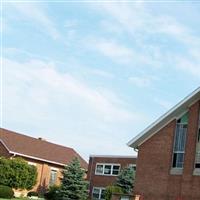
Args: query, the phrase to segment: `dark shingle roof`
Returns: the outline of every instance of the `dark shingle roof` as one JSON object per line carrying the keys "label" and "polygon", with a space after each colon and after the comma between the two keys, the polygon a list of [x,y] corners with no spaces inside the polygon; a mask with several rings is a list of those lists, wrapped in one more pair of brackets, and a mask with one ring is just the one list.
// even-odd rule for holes
{"label": "dark shingle roof", "polygon": [[2,140],[3,144],[7,147],[10,152],[14,152],[17,154],[22,154],[27,156],[28,157],[32,157],[36,159],[46,160],[48,162],[56,163],[62,165],[69,164],[74,157],[78,157],[80,161],[82,168],[87,169],[87,163],[74,149],[56,144],[43,140],[34,138],[32,137],[21,134],[8,130],[1,128],[0,129],[0,140]]}

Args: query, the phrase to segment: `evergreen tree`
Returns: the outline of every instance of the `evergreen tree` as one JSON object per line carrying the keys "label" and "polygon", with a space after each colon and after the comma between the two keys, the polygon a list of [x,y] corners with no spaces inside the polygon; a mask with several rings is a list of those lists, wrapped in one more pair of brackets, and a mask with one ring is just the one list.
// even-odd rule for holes
{"label": "evergreen tree", "polygon": [[84,177],[85,173],[83,169],[81,169],[80,163],[77,157],[76,159],[75,157],[69,165],[67,165],[63,171],[63,178],[61,182],[61,186],[59,191],[58,198],[60,200],[86,200],[88,196],[88,192],[87,188],[88,184],[87,181],[84,180]]}
{"label": "evergreen tree", "polygon": [[131,194],[133,191],[134,182],[135,176],[135,172],[133,168],[134,167],[127,167],[122,170],[117,178],[116,182],[116,186],[118,186],[122,189],[125,194]]}

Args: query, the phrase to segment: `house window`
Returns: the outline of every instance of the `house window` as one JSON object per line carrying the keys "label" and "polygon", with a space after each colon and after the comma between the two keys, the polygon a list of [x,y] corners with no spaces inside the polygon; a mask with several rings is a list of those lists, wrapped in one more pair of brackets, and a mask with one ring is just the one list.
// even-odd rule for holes
{"label": "house window", "polygon": [[51,186],[56,184],[57,176],[57,170],[53,169],[51,169],[50,176],[49,185]]}
{"label": "house window", "polygon": [[120,166],[118,165],[113,165],[112,175],[113,174],[114,175],[118,175],[120,171]]}
{"label": "house window", "polygon": [[200,112],[199,110],[199,115],[198,126],[197,137],[196,152],[195,164],[195,168],[200,168]]}
{"label": "house window", "polygon": [[174,141],[173,156],[173,160],[172,167],[175,168],[183,168],[184,160],[185,149],[186,139],[187,132],[188,120],[188,112],[181,117],[181,118],[177,120],[175,136]]}
{"label": "house window", "polygon": [[136,171],[136,164],[129,164],[128,166],[129,168],[133,168],[134,171]]}
{"label": "house window", "polygon": [[104,166],[102,165],[97,165],[96,168],[96,173],[101,174],[103,173],[103,170]]}
{"label": "house window", "polygon": [[93,200],[101,199],[101,200],[105,199],[105,188],[95,187],[93,189],[93,193],[92,194]]}
{"label": "house window", "polygon": [[119,174],[120,170],[120,164],[105,164],[99,163],[101,164],[97,164],[96,167],[95,174],[98,175],[104,175],[117,176]]}

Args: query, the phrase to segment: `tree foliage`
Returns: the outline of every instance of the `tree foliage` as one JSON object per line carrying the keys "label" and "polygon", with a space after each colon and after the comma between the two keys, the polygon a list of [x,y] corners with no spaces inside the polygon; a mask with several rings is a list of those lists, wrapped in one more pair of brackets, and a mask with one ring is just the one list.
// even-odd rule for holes
{"label": "tree foliage", "polygon": [[86,200],[88,197],[88,192],[87,188],[88,184],[87,181],[84,180],[84,177],[85,173],[83,169],[81,169],[80,163],[77,157],[76,159],[75,157],[69,165],[67,165],[63,171],[63,178],[61,182],[61,186],[59,192],[58,199],[61,200]]}
{"label": "tree foliage", "polygon": [[110,200],[112,196],[113,193],[123,194],[122,188],[118,186],[112,185],[107,187],[106,186],[105,196],[105,200]]}
{"label": "tree foliage", "polygon": [[134,183],[135,173],[134,169],[131,167],[127,167],[122,170],[117,178],[116,182],[116,186],[119,186],[125,194],[131,194],[133,190]]}
{"label": "tree foliage", "polygon": [[28,164],[26,161],[21,158],[6,159],[6,158],[1,157],[0,160],[0,184],[4,185],[17,189],[26,189],[30,190],[36,183],[37,175],[37,170],[35,166],[29,165]]}

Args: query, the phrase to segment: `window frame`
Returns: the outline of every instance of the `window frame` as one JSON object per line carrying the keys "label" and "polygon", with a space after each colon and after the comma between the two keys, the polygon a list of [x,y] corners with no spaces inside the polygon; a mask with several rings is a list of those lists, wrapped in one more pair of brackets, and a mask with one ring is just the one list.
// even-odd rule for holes
{"label": "window frame", "polygon": [[[50,168],[50,173],[49,182],[49,186],[52,186],[56,184],[58,176],[58,169],[56,168]],[[55,174],[55,179],[56,180],[52,181],[51,177],[52,179],[52,172],[55,172],[56,176]]]}
{"label": "window frame", "polygon": [[[118,176],[120,172],[121,168],[121,164],[117,163],[96,163],[95,171],[95,175],[108,176]],[[111,166],[111,171],[110,169],[111,173],[109,174],[105,174],[105,166]],[[97,170],[97,166],[99,165],[103,165],[103,169],[102,173],[98,173]],[[119,167],[118,174],[113,174],[113,168],[114,166],[118,166]]]}
{"label": "window frame", "polygon": [[196,167],[197,164],[200,164],[200,162],[197,162],[197,155],[200,155],[200,149],[197,149],[197,146],[200,145],[200,110],[199,108],[198,122],[197,134],[196,145],[195,158],[194,169],[195,171],[195,169],[200,171],[200,167]]}
{"label": "window frame", "polygon": [[[184,166],[185,153],[185,149],[187,140],[188,124],[188,120],[187,122],[182,123],[184,122],[178,122],[184,115],[188,113],[188,119],[189,121],[189,111],[187,110],[176,118],[176,125],[174,133],[173,146],[172,156],[171,169],[174,170],[183,170]],[[183,125],[181,126],[187,125],[186,129],[185,138],[184,151],[175,150],[176,141],[176,137],[178,125]],[[183,162],[182,167],[180,167],[174,166],[174,158],[175,154],[183,154]]]}
{"label": "window frame", "polygon": [[[102,200],[102,198],[101,198],[103,191],[102,193],[103,189],[105,192],[106,188],[102,187],[93,187],[92,192],[92,199],[97,199]],[[99,198],[94,198],[93,196],[94,192],[95,189],[99,190],[98,197]]]}

